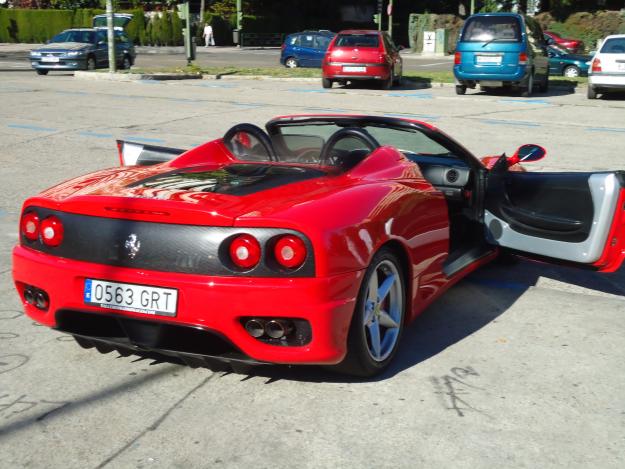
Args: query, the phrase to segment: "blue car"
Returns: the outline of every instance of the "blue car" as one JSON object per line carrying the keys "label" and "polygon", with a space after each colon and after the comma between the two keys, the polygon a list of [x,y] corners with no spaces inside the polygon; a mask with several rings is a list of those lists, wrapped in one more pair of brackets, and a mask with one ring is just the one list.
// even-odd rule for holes
{"label": "blue car", "polygon": [[465,94],[467,88],[475,88],[478,84],[485,90],[502,87],[520,90],[523,96],[530,96],[536,87],[541,93],[548,90],[549,67],[547,49],[542,30],[537,22],[530,17],[512,13],[487,13],[470,16],[465,23],[458,41],[454,61],[454,72],[457,94]]}
{"label": "blue car", "polygon": [[336,34],[326,30],[320,30],[318,31],[305,31],[288,35],[283,44],[281,54],[280,63],[288,68],[305,67],[321,67],[324,56],[331,41]]}

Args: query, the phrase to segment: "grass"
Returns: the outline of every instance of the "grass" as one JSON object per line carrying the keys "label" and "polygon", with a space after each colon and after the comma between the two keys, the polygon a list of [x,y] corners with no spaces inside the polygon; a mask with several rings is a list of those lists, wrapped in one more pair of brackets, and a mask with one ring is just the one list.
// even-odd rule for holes
{"label": "grass", "polygon": [[[201,67],[194,64],[186,67],[153,68],[149,69],[145,68],[133,68],[130,73],[175,73],[198,74],[218,76],[266,76],[280,78],[321,78],[321,70],[316,68],[301,68],[289,69],[285,67],[250,68],[246,67]],[[403,77],[414,82],[427,83],[454,83],[453,71],[405,71]],[[550,85],[575,88],[581,84],[587,83],[587,77],[568,78],[561,76],[550,76]],[[123,71],[120,73],[128,73],[128,71]]]}

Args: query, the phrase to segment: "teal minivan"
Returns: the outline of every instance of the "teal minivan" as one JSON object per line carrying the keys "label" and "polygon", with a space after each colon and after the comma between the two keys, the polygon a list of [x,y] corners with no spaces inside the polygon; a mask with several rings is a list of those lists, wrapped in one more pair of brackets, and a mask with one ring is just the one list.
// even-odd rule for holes
{"label": "teal minivan", "polygon": [[549,67],[547,46],[540,26],[533,18],[513,13],[486,13],[472,15],[466,20],[457,44],[454,60],[454,72],[457,94],[464,95],[467,88],[475,88],[477,84],[484,90],[495,88],[507,88],[519,90],[524,97],[530,96],[535,89],[545,93],[548,89]]}

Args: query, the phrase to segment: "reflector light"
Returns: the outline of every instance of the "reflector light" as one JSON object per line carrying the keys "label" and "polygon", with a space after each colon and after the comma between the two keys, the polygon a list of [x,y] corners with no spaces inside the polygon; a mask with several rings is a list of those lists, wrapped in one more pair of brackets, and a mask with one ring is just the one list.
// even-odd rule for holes
{"label": "reflector light", "polygon": [[459,65],[461,62],[461,53],[459,52],[455,52],[454,57],[454,65]]}
{"label": "reflector light", "polygon": [[602,68],[600,59],[599,58],[595,58],[592,63],[592,72],[602,72]]}
{"label": "reflector light", "polygon": [[64,230],[63,226],[61,222],[58,218],[54,216],[50,216],[42,221],[40,225],[40,229],[41,237],[42,241],[45,245],[53,247],[57,246],[61,244],[63,240]]}
{"label": "reflector light", "polygon": [[24,236],[30,241],[34,241],[38,238],[39,234],[40,226],[40,221],[38,215],[34,212],[29,212],[24,214],[21,221],[21,231]]}
{"label": "reflector light", "polygon": [[229,251],[230,257],[233,263],[240,268],[249,269],[257,265],[260,260],[261,254],[261,248],[259,243],[253,236],[246,234],[242,234],[233,239],[229,247]]}
{"label": "reflector light", "polygon": [[528,60],[528,56],[527,55],[525,52],[521,52],[519,55],[519,65],[526,65]]}
{"label": "reflector light", "polygon": [[287,235],[280,238],[277,242],[274,248],[274,255],[276,260],[280,265],[289,269],[293,269],[302,265],[306,258],[307,252],[306,244],[299,238],[292,235]]}

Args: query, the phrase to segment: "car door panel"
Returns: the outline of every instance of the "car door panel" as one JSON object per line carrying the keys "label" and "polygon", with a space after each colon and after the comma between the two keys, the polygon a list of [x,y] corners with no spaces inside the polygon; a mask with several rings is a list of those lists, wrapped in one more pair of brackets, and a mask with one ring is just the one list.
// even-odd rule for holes
{"label": "car door panel", "polygon": [[621,254],[614,252],[611,259],[605,259],[606,249],[619,243],[619,233],[611,235],[615,223],[621,223],[623,208],[619,201],[624,195],[625,179],[623,172],[577,173],[548,173],[518,172],[496,169],[488,176],[484,217],[487,238],[490,243],[532,256],[541,256],[580,264],[593,265],[603,271],[608,263]]}

